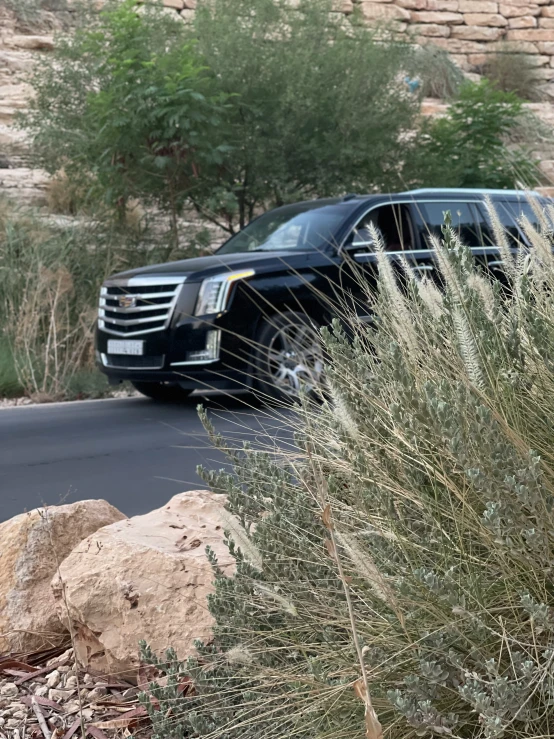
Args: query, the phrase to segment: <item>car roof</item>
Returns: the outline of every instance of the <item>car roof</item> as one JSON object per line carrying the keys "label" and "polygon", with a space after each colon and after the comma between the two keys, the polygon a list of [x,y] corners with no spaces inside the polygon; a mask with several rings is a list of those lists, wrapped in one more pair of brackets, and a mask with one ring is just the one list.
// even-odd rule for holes
{"label": "car roof", "polygon": [[346,211],[356,209],[359,205],[377,201],[387,202],[392,199],[410,199],[451,200],[458,199],[482,200],[485,196],[494,201],[503,200],[522,200],[531,197],[546,198],[535,190],[522,190],[467,188],[419,188],[413,190],[398,192],[363,194],[355,194],[342,197],[316,199],[294,204],[309,209],[314,207],[339,206]]}

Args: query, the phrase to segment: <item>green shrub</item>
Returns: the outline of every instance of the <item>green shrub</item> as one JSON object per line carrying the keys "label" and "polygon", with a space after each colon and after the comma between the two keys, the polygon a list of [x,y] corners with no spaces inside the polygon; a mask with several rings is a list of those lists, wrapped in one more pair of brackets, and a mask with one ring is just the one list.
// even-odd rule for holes
{"label": "green shrub", "polygon": [[332,21],[333,0],[300,0],[293,11],[288,0],[210,0],[198,4],[194,30],[207,67],[219,82],[222,91],[232,96],[227,131],[231,151],[217,188],[213,186],[210,198],[197,204],[205,214],[222,211],[232,218],[233,226],[244,226],[259,208],[306,198],[397,187],[400,183],[399,174],[406,152],[406,133],[412,129],[419,105],[418,96],[408,94],[402,81],[404,71],[412,65],[412,48],[370,28],[366,23],[340,24]]}
{"label": "green shrub", "polygon": [[182,666],[172,652],[159,662],[143,644],[143,658],[170,676],[166,687],[153,686],[151,697],[141,696],[154,718],[155,737],[381,737],[396,739],[418,736],[537,738],[551,736],[554,692],[554,619],[551,565],[554,552],[554,458],[551,423],[554,417],[553,314],[554,263],[550,219],[542,220],[543,235],[524,222],[534,251],[510,254],[501,228],[496,229],[508,278],[504,289],[475,266],[472,255],[448,226],[436,247],[444,293],[427,279],[418,279],[406,265],[400,283],[381,247],[379,293],[371,303],[377,321],[371,326],[351,321],[351,342],[338,323],[323,336],[330,356],[328,394],[319,410],[307,404],[296,415],[298,450],[264,454],[247,446],[235,452],[209,428],[216,445],[226,448],[235,473],[204,473],[212,489],[229,494],[228,507],[241,524],[228,524],[229,545],[237,561],[236,575],[229,579],[216,569],[216,590],[209,603],[216,622],[213,645],[200,647],[200,657]]}
{"label": "green shrub", "polygon": [[541,98],[539,88],[541,81],[536,75],[532,56],[515,50],[508,45],[502,45],[492,54],[488,55],[486,63],[482,67],[482,72],[498,90],[509,93],[514,93],[524,100],[536,101]]}
{"label": "green shrub", "polygon": [[100,13],[85,14],[80,27],[70,36],[60,40],[56,51],[32,75],[35,92],[30,111],[21,120],[33,136],[35,157],[49,172],[56,173],[63,169],[67,183],[65,190],[85,191],[91,201],[97,200],[118,212],[123,220],[128,199],[137,198],[147,205],[155,205],[167,215],[175,246],[179,247],[179,220],[186,200],[199,186],[199,174],[222,163],[221,136],[225,97],[218,92],[202,66],[202,61],[186,34],[185,26],[176,13],[172,19],[154,4],[145,4],[138,13],[134,0],[112,2]]}
{"label": "green shrub", "polygon": [[518,128],[522,115],[522,102],[515,94],[499,91],[486,79],[479,83],[467,83],[463,85],[457,97],[451,104],[445,117],[425,121],[419,138],[415,139],[413,155],[408,161],[405,173],[407,180],[413,184],[434,187],[507,188],[534,186],[539,180],[539,169],[530,152],[520,146],[509,145],[509,139]]}
{"label": "green shrub", "polygon": [[19,380],[12,349],[9,342],[6,338],[0,337],[0,398],[9,397],[15,397],[23,395],[24,391]]}

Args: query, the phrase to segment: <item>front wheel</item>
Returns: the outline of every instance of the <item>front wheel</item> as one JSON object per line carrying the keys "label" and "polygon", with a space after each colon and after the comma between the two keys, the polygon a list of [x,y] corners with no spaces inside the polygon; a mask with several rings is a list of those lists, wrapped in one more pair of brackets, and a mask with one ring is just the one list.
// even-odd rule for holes
{"label": "front wheel", "polygon": [[302,393],[316,398],[321,391],[324,365],[323,349],[317,325],[306,316],[295,312],[286,312],[266,319],[263,323],[258,334],[254,360],[254,369],[256,385],[266,399],[281,400],[298,400]]}
{"label": "front wheel", "polygon": [[157,382],[134,382],[133,380],[132,384],[135,389],[143,395],[159,402],[181,402],[188,398],[193,390],[187,390],[176,384]]}

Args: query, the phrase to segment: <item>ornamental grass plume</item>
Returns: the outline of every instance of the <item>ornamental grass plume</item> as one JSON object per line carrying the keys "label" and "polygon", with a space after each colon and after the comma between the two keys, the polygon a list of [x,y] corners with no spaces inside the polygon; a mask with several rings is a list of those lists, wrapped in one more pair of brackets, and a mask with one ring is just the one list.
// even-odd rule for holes
{"label": "ornamental grass plume", "polygon": [[[554,304],[554,271],[550,227],[554,214],[548,209],[536,230],[527,219],[521,223],[533,248],[504,249],[504,283],[484,272],[447,222],[436,246],[441,288],[412,274],[408,265],[382,272],[376,296],[368,296],[376,320],[365,325],[345,316],[322,334],[328,356],[328,386],[318,407],[306,401],[295,415],[296,447],[265,453],[256,448],[231,449],[203,417],[215,443],[227,452],[234,472],[203,473],[211,487],[228,495],[228,506],[260,555],[255,566],[229,531],[229,545],[238,563],[234,578],[224,577],[211,553],[217,581],[209,607],[216,620],[213,644],[199,647],[199,657],[182,666],[173,654],[160,661],[144,647],[144,657],[171,676],[166,688],[156,688],[157,707],[145,696],[158,737],[270,737],[400,739],[441,736],[469,739],[538,739],[554,735],[554,511]],[[183,674],[193,677],[196,692],[177,692]]]}

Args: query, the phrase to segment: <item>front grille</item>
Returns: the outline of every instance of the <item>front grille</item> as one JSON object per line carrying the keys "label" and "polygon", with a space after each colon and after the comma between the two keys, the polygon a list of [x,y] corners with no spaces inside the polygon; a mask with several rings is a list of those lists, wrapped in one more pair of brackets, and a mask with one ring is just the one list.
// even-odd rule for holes
{"label": "front grille", "polygon": [[104,366],[117,369],[148,369],[155,370],[163,368],[165,361],[165,355],[140,356],[124,355],[111,355],[103,354],[102,359]]}
{"label": "front grille", "polygon": [[152,277],[132,278],[128,280],[109,280],[101,289],[99,308],[99,328],[111,334],[127,337],[165,330],[169,324],[185,277]]}

